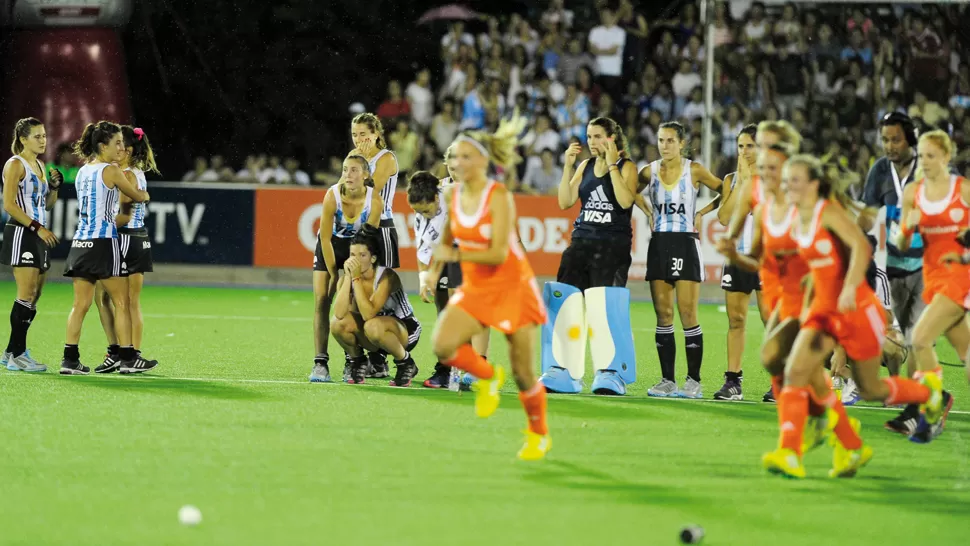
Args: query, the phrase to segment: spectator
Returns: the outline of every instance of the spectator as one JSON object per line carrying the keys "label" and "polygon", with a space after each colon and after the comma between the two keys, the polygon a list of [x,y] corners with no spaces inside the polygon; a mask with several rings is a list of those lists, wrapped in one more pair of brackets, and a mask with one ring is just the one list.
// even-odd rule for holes
{"label": "spectator", "polygon": [[579,92],[576,84],[566,86],[566,98],[557,108],[556,115],[557,123],[560,129],[560,134],[563,141],[567,141],[573,136],[577,137],[582,145],[586,145],[586,127],[590,119],[590,108],[589,99],[583,94]]}
{"label": "spectator", "polygon": [[928,99],[927,95],[920,91],[916,91],[913,96],[913,103],[908,110],[908,114],[912,119],[921,118],[927,125],[936,126],[940,121],[949,117],[946,109],[936,102]]}
{"label": "spectator", "polygon": [[858,125],[861,120],[862,115],[868,108],[867,104],[860,99],[855,92],[857,88],[855,82],[847,79],[843,84],[837,101],[835,103],[835,109],[838,121],[838,128],[845,129]]}
{"label": "spectator", "polygon": [[656,112],[660,115],[662,120],[670,120],[675,117],[674,112],[674,98],[669,84],[665,82],[660,84],[657,93],[651,98],[651,111]]}
{"label": "spectator", "polygon": [[565,85],[575,84],[577,79],[577,75],[580,68],[584,67],[590,71],[594,71],[596,64],[595,58],[583,49],[583,42],[577,38],[571,38],[568,43],[567,50],[561,57],[559,61],[557,73],[557,79]]}
{"label": "spectator", "polygon": [[523,91],[526,83],[532,80],[535,75],[535,65],[526,54],[525,50],[521,45],[512,49],[512,65],[509,71],[509,87],[507,97],[509,102],[512,102],[519,92]]}
{"label": "spectator", "polygon": [[848,63],[848,71],[847,78],[855,82],[857,87],[856,91],[859,98],[868,102],[873,99],[873,90],[872,79],[863,72],[862,65],[856,58]]}
{"label": "spectator", "polygon": [[841,90],[842,83],[842,79],[837,76],[835,61],[831,59],[825,59],[824,69],[815,71],[814,77],[813,90],[817,100],[826,104],[830,104]]}
{"label": "spectator", "polygon": [[626,41],[626,32],[616,24],[616,13],[610,9],[605,8],[600,11],[601,25],[593,28],[590,32],[589,37],[590,50],[596,57],[597,71],[600,83],[606,92],[618,97],[622,92],[622,69],[624,45]]}
{"label": "spectator", "polygon": [[462,44],[472,47],[476,46],[474,38],[471,34],[464,31],[464,23],[460,22],[455,22],[451,27],[448,33],[441,39],[442,59],[444,59],[447,67],[457,55]]}
{"label": "spectator", "polygon": [[714,22],[714,47],[717,49],[726,46],[733,46],[736,42],[734,23],[730,18],[730,14],[727,6],[727,2],[717,2],[715,5]]}
{"label": "spectator", "polygon": [[423,131],[427,130],[430,126],[432,122],[434,107],[434,95],[430,87],[430,70],[423,68],[416,75],[416,79],[408,85],[406,92],[407,98],[411,112],[413,122]]}
{"label": "spectator", "polygon": [[678,117],[684,106],[690,93],[695,87],[703,85],[703,81],[697,71],[695,71],[690,60],[682,59],[680,63],[678,72],[673,77],[671,81],[671,86],[675,97],[674,108],[674,117]]}
{"label": "spectator", "polygon": [[519,21],[515,34],[511,36],[507,42],[508,45],[513,47],[522,46],[525,50],[529,58],[534,58],[539,44],[539,40],[538,33],[532,29],[528,21]]}
{"label": "spectator", "polygon": [[286,175],[285,177],[288,183],[294,183],[303,186],[310,186],[311,181],[309,175],[304,171],[300,169],[300,162],[296,159],[292,157],[287,157],[284,162],[284,168]]}
{"label": "spectator", "polygon": [[193,170],[189,171],[183,175],[182,180],[184,182],[195,182],[202,181],[202,176],[209,172],[208,163],[205,157],[200,156],[196,157]]}
{"label": "spectator", "polygon": [[702,119],[705,114],[706,110],[703,98],[703,88],[700,86],[696,86],[691,92],[688,101],[684,107],[682,115],[686,120],[691,121],[698,119]]}
{"label": "spectator", "polygon": [[763,3],[759,2],[754,2],[751,6],[747,20],[742,30],[742,41],[745,45],[747,51],[758,51],[760,42],[766,37],[771,29],[771,23],[765,17],[765,7]]}
{"label": "spectator", "polygon": [[54,161],[51,166],[55,169],[60,172],[63,177],[63,182],[71,184],[75,183],[76,177],[79,170],[76,156],[74,156],[71,144],[66,142],[61,144],[57,147],[57,152]]}
{"label": "spectator", "polygon": [[725,116],[721,123],[721,156],[729,160],[732,164],[737,156],[737,136],[745,124],[741,117],[741,109],[736,105],[731,105],[727,107]]}
{"label": "spectator", "polygon": [[595,111],[590,116],[594,118],[599,117],[608,117],[617,118],[615,104],[611,96],[607,92],[600,95],[599,101],[596,106]]}
{"label": "spectator", "polygon": [[237,173],[234,178],[236,182],[245,183],[258,184],[267,182],[262,177],[265,168],[266,156],[261,156],[250,155],[246,157],[244,168]]}
{"label": "spectator", "polygon": [[550,149],[558,153],[560,148],[560,136],[553,128],[548,114],[542,113],[537,116],[534,128],[531,129],[519,143],[525,148],[525,158],[533,158],[537,157],[540,150],[545,149]]}
{"label": "spectator", "polygon": [[862,32],[863,38],[868,39],[873,26],[873,21],[865,15],[861,7],[856,6],[852,8],[852,13],[846,24],[846,28],[850,33],[858,28]]}
{"label": "spectator", "polygon": [[266,166],[260,174],[260,179],[263,184],[284,184],[289,182],[289,176],[285,169],[281,166],[281,161],[279,156],[273,155],[268,158]]}
{"label": "spectator", "polygon": [[945,52],[942,41],[934,29],[927,25],[924,16],[915,12],[912,17],[912,27],[907,39],[911,45],[910,56],[910,77],[908,83],[923,94],[935,99],[946,100],[946,96],[938,96],[941,87],[944,94],[948,89],[948,85],[941,86],[941,82],[948,80],[949,72],[946,66]]}
{"label": "spectator", "polygon": [[687,41],[687,46],[680,51],[681,58],[689,60],[695,70],[700,71],[702,68],[705,56],[705,49],[702,44],[701,35],[694,35]]}
{"label": "spectator", "polygon": [[505,59],[505,50],[502,42],[494,42],[489,46],[488,53],[482,65],[482,74],[485,79],[495,79],[508,82],[510,66]]}
{"label": "spectator", "polygon": [[541,66],[543,72],[550,77],[555,77],[559,63],[563,54],[563,45],[564,37],[554,30],[548,32],[542,39],[536,54]]}
{"label": "spectator", "polygon": [[456,117],[456,104],[453,98],[447,98],[442,103],[442,108],[440,112],[434,116],[430,131],[431,139],[439,150],[446,149],[454,140],[459,130],[459,123]]}
{"label": "spectator", "polygon": [[781,43],[788,44],[796,42],[800,36],[801,30],[801,24],[798,20],[796,6],[791,1],[783,6],[781,17],[774,25],[772,30],[772,34],[776,40],[781,40]]}
{"label": "spectator", "polygon": [[841,58],[843,48],[837,43],[834,40],[832,28],[827,24],[823,24],[819,26],[817,37],[813,42],[809,50],[809,57],[814,71],[818,72],[821,68],[826,66],[829,61],[835,62]]}
{"label": "spectator", "polygon": [[626,33],[625,42],[623,46],[623,73],[631,75],[637,73],[642,65],[646,52],[647,40],[649,36],[649,31],[646,19],[635,7],[633,0],[620,0],[616,15],[618,24]]}
{"label": "spectator", "polygon": [[385,123],[400,117],[408,117],[410,114],[410,105],[406,99],[402,97],[402,92],[400,82],[396,80],[391,80],[388,85],[388,95],[386,100],[379,105],[376,114]]}
{"label": "spectator", "polygon": [[220,155],[215,155],[210,160],[210,170],[203,174],[201,181],[207,181],[230,182],[235,179],[235,173],[232,168],[226,165],[225,162],[224,157]]}
{"label": "spectator", "polygon": [[775,57],[770,63],[773,76],[776,100],[780,107],[784,116],[788,117],[795,108],[801,108],[805,106],[805,90],[810,89],[810,78],[808,70],[805,66],[804,58],[800,55],[791,55],[786,47],[779,47]]}
{"label": "spectator", "polygon": [[486,110],[481,95],[484,88],[484,84],[478,84],[471,89],[464,98],[462,109],[462,117],[460,127],[461,130],[479,130],[485,127]]}
{"label": "spectator", "polygon": [[548,30],[553,28],[557,28],[564,31],[568,31],[573,26],[574,15],[573,11],[565,9],[564,4],[564,0],[551,0],[547,9],[541,16],[541,23],[543,27]]}
{"label": "spectator", "polygon": [[871,46],[864,41],[863,32],[859,27],[851,31],[849,41],[849,45],[842,50],[841,54],[841,58],[843,62],[855,59],[859,61],[866,67],[867,71],[870,69],[873,63],[873,52]]}
{"label": "spectator", "polygon": [[417,133],[411,130],[410,126],[406,118],[398,118],[395,125],[395,129],[389,136],[389,144],[397,159],[399,172],[405,175],[413,170],[419,154],[421,145]]}
{"label": "spectator", "polygon": [[589,99],[590,104],[598,104],[599,98],[602,93],[602,89],[594,80],[591,71],[586,67],[581,67],[577,74],[577,89]]}
{"label": "spectator", "polygon": [[970,108],[970,65],[965,63],[961,63],[958,69],[958,73],[957,77],[952,79],[950,87],[950,99],[947,103],[953,108],[958,108],[963,109]]}
{"label": "spectator", "polygon": [[430,172],[440,179],[447,176],[447,172],[443,160],[443,155],[432,141],[425,140],[421,149],[421,155],[418,166],[418,169]]}
{"label": "spectator", "polygon": [[539,151],[540,163],[528,162],[525,175],[522,181],[522,189],[527,192],[542,195],[551,195],[556,194],[563,174],[563,169],[557,165],[555,154],[553,150],[548,148],[544,148]]}

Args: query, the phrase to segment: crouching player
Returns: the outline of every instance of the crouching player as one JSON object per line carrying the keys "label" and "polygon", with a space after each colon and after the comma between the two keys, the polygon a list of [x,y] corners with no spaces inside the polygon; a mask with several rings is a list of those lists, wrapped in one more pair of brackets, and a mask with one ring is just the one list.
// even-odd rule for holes
{"label": "crouching player", "polygon": [[[434,351],[440,362],[470,373],[480,379],[475,383],[477,416],[487,417],[494,413],[499,403],[499,391],[505,378],[502,368],[493,366],[478,354],[471,345],[472,338],[486,328],[493,327],[504,333],[508,342],[513,373],[520,392],[519,396],[528,416],[525,444],[517,455],[524,460],[542,459],[551,446],[546,419],[546,390],[536,379],[533,367],[536,326],[546,322],[546,315],[532,269],[517,239],[514,228],[516,216],[513,201],[505,186],[489,179],[487,173],[490,160],[503,167],[511,167],[517,159],[515,151],[517,139],[525,124],[523,118],[515,117],[501,123],[495,133],[473,132],[460,135],[456,141],[456,172],[463,182],[445,191],[449,206],[449,223],[433,255],[438,264],[431,274],[437,277],[444,262],[461,262],[463,282],[440,316],[434,332]],[[453,238],[459,245],[457,249],[452,247]]]}
{"label": "crouching player", "polygon": [[[937,377],[922,383],[897,377],[879,378],[880,364],[886,328],[885,314],[874,292],[865,282],[865,274],[871,258],[871,249],[865,236],[847,209],[852,203],[842,190],[837,167],[826,168],[815,158],[803,155],[790,158],[785,167],[788,201],[796,206],[797,212],[792,233],[798,243],[798,252],[809,266],[814,292],[787,362],[784,387],[778,398],[780,437],[779,448],[763,456],[763,465],[771,472],[799,478],[806,476],[801,459],[802,434],[806,422],[812,390],[808,384],[838,343],[844,348],[863,399],[881,401],[887,404],[922,403],[928,420],[935,423],[942,415],[942,388]],[[853,475],[872,458],[872,450],[851,434],[839,434],[842,446],[837,446],[830,477],[847,477]]]}
{"label": "crouching player", "polygon": [[362,350],[371,352],[382,350],[393,356],[397,371],[389,386],[408,387],[419,370],[410,354],[420,338],[421,326],[415,317],[399,277],[392,269],[377,266],[378,244],[375,237],[359,232],[351,242],[349,258],[343,264],[345,275],[340,278],[334,301],[334,316],[330,326],[333,337],[345,350],[350,371],[349,383],[364,384],[368,361]]}
{"label": "crouching player", "polygon": [[622,129],[611,118],[596,118],[588,123],[587,133],[592,159],[585,161],[574,171],[573,166],[581,149],[579,144],[571,144],[565,154],[566,165],[559,187],[558,203],[563,211],[579,202],[581,207],[574,225],[570,244],[563,254],[556,283],[546,283],[543,296],[550,313],[550,320],[542,329],[542,375],[540,380],[550,392],[577,393],[582,390],[585,371],[586,343],[588,331],[595,375],[591,389],[595,394],[622,395],[626,393],[626,385],[636,380],[636,365],[629,309],[630,296],[626,284],[631,262],[632,237],[631,214],[636,196],[637,170],[626,149],[626,140]]}

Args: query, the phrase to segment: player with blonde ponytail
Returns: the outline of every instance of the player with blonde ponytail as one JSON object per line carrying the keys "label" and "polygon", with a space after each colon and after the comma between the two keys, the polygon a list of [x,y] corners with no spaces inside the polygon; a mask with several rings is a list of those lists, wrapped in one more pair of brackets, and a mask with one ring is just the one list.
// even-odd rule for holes
{"label": "player with blonde ponytail", "polygon": [[518,137],[525,125],[525,119],[516,116],[501,123],[495,133],[471,132],[461,134],[456,140],[455,174],[462,180],[461,184],[445,189],[445,201],[449,204],[450,218],[434,252],[435,266],[429,275],[438,276],[445,262],[460,262],[464,281],[441,314],[434,333],[434,352],[442,364],[459,368],[480,379],[476,383],[476,414],[483,418],[492,415],[498,407],[500,389],[504,380],[504,369],[492,365],[477,353],[471,344],[472,337],[490,326],[504,333],[508,341],[513,375],[520,392],[519,397],[528,416],[525,444],[517,455],[524,460],[542,459],[551,446],[546,419],[546,390],[536,379],[533,365],[536,328],[547,320],[533,271],[515,234],[516,213],[512,196],[504,185],[488,178],[488,168],[491,162],[503,167],[512,167],[519,158],[516,151]]}

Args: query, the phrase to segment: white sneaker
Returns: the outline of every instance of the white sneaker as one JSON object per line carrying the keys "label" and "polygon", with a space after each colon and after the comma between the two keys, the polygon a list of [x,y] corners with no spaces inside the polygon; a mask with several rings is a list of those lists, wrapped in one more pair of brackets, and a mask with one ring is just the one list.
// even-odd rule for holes
{"label": "white sneaker", "polygon": [[44,372],[47,370],[47,366],[34,360],[29,354],[25,352],[19,356],[9,358],[7,365],[8,369],[29,372]]}
{"label": "white sneaker", "polygon": [[676,393],[678,397],[690,399],[699,399],[703,398],[702,387],[700,383],[689,377],[685,381],[683,388]]}
{"label": "white sneaker", "polygon": [[665,379],[662,380],[647,391],[648,396],[655,397],[677,397],[678,387],[676,382]]}
{"label": "white sneaker", "polygon": [[861,398],[859,394],[857,386],[853,379],[850,378],[845,380],[844,386],[842,390],[842,395],[841,400],[844,406],[852,406],[859,402]]}

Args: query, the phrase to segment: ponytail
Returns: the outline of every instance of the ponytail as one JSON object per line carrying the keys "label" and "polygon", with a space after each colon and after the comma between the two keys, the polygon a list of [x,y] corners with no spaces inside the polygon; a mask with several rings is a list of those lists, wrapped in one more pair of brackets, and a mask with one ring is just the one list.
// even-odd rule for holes
{"label": "ponytail", "polygon": [[80,138],[73,144],[73,151],[76,156],[83,160],[87,160],[99,152],[98,145],[107,145],[116,134],[121,132],[121,128],[116,124],[103,120],[96,123],[88,123],[85,127]]}
{"label": "ponytail", "polygon": [[457,139],[468,139],[477,143],[479,149],[486,152],[486,156],[495,164],[504,168],[511,167],[518,163],[521,159],[516,150],[519,135],[526,126],[526,119],[515,114],[511,119],[503,119],[494,133],[487,133],[483,131],[468,131],[460,135]]}
{"label": "ponytail", "polygon": [[157,174],[161,174],[157,167],[152,149],[147,136],[141,128],[134,128],[127,125],[121,126],[125,148],[132,148],[132,153],[130,161],[130,165],[145,172],[154,172]]}
{"label": "ponytail", "polygon": [[39,126],[43,126],[43,123],[39,120],[32,117],[20,119],[15,125],[13,133],[13,138],[11,146],[11,150],[14,155],[18,155],[24,150],[24,146],[19,139],[24,138],[28,138],[33,128]]}

